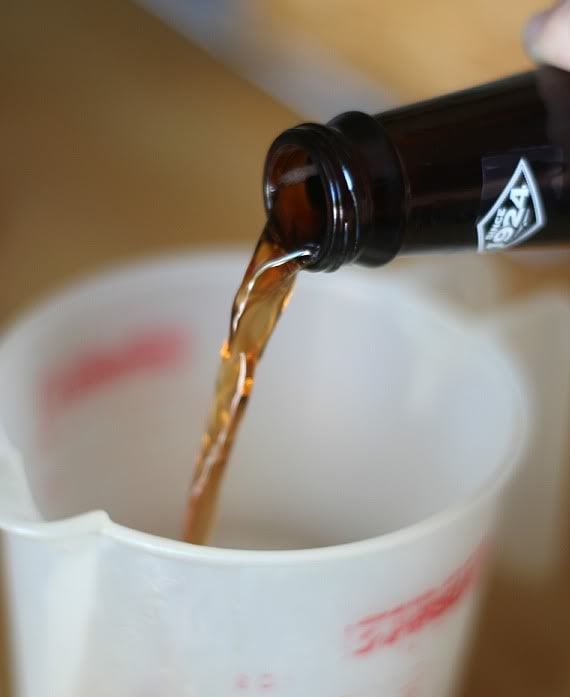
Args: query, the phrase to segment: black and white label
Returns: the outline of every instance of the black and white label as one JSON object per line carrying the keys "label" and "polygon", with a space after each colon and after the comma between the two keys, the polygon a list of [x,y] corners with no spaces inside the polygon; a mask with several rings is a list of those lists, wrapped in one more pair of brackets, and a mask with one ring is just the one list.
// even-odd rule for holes
{"label": "black and white label", "polygon": [[540,189],[531,165],[525,157],[521,157],[510,179],[488,212],[477,222],[478,242],[478,248],[480,252],[504,249],[518,245],[537,233],[546,225],[547,219]]}

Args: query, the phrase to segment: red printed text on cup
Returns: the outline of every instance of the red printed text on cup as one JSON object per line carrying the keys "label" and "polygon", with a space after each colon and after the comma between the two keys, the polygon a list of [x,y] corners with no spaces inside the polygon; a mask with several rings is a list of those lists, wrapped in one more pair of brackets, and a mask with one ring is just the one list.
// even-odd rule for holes
{"label": "red printed text on cup", "polygon": [[485,553],[485,545],[480,545],[467,561],[454,572],[439,586],[431,589],[391,609],[367,616],[345,628],[349,651],[355,657],[368,655],[376,650],[397,644],[401,640],[416,634],[431,624],[445,616],[460,604],[474,586],[479,575]]}

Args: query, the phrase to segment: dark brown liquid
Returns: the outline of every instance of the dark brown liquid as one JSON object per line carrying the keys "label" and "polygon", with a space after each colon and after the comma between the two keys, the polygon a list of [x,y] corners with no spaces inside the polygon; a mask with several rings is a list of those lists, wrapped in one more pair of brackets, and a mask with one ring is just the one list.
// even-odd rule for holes
{"label": "dark brown liquid", "polygon": [[310,253],[303,251],[288,253],[273,241],[269,222],[261,237],[233,302],[229,334],[221,350],[221,359],[214,398],[193,474],[184,527],[183,539],[196,544],[205,544],[213,527],[219,490],[233,442],[252,390],[256,367],[292,292],[296,276]]}

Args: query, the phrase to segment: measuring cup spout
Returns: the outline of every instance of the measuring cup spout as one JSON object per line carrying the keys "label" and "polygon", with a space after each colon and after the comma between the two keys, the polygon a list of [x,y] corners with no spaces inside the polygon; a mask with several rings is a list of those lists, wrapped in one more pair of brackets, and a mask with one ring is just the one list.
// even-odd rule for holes
{"label": "measuring cup spout", "polygon": [[26,523],[39,521],[41,517],[35,505],[27,482],[20,452],[14,449],[0,424],[0,526],[4,523]]}

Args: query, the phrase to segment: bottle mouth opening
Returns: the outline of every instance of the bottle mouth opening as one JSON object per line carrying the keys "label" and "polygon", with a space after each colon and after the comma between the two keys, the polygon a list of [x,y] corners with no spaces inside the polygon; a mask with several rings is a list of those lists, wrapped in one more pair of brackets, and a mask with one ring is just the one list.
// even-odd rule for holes
{"label": "bottle mouth opening", "polygon": [[285,131],[271,146],[265,163],[264,184],[265,205],[278,243],[287,251],[307,249],[311,252],[311,258],[306,265],[307,269],[316,271],[336,269],[352,257],[352,249],[355,245],[356,223],[356,207],[352,185],[352,180],[335,136],[331,129],[313,124],[307,124]]}
{"label": "bottle mouth opening", "polygon": [[327,226],[332,214],[332,205],[326,189],[326,180],[317,162],[308,150],[296,144],[283,144],[272,152],[267,164],[264,191],[266,206],[273,225],[274,233],[280,238],[279,242],[289,251],[296,249],[309,249],[315,257],[306,265],[309,267],[316,262],[323,244]]}

